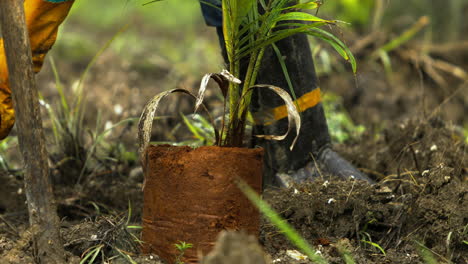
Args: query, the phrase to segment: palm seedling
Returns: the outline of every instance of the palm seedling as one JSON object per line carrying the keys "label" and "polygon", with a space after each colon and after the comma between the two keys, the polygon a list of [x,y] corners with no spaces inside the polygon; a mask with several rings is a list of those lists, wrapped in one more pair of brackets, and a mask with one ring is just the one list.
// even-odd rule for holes
{"label": "palm seedling", "polygon": [[[214,145],[240,147],[242,145],[247,123],[249,107],[253,89],[264,88],[270,89],[280,96],[285,102],[288,114],[289,128],[295,123],[297,134],[300,128],[300,116],[290,95],[281,88],[266,84],[256,84],[256,80],[266,48],[280,40],[296,34],[303,33],[319,38],[329,43],[340,55],[351,63],[352,69],[356,70],[355,60],[351,53],[344,43],[330,33],[322,29],[323,26],[335,24],[339,21],[322,19],[307,12],[319,8],[320,4],[318,1],[308,1],[298,4],[296,0],[221,0],[221,8],[223,16],[223,30],[224,46],[228,59],[228,70],[224,70],[220,73],[214,73],[206,74],[202,80],[198,94],[193,96],[189,91],[181,89],[175,89],[161,93],[153,98],[146,106],[140,121],[140,152],[144,151],[149,141],[151,126],[159,101],[170,93],[179,92],[189,94],[196,99],[195,112],[203,103],[204,93],[209,80],[213,79],[219,86],[224,97],[224,110],[229,107],[228,118],[224,118],[219,132],[214,128],[216,141]],[[267,139],[280,140],[285,138],[290,129],[283,135],[279,136],[267,135],[256,135]],[[246,62],[245,72],[241,72],[241,61]],[[290,147],[294,146],[295,139]]]}
{"label": "palm seedling", "polygon": [[[228,60],[228,70],[223,70],[219,73],[208,73],[203,77],[197,96],[184,89],[174,89],[157,94],[145,107],[140,119],[139,128],[140,157],[145,175],[144,186],[152,186],[144,189],[145,203],[143,216],[147,224],[143,225],[142,238],[150,247],[145,247],[143,251],[151,252],[151,248],[157,248],[156,253],[170,260],[173,245],[166,245],[159,242],[179,239],[193,243],[195,248],[210,244],[215,237],[196,238],[179,228],[168,232],[156,226],[162,216],[166,217],[163,222],[183,223],[182,219],[190,218],[194,209],[199,216],[209,214],[211,219],[223,219],[228,212],[223,211],[229,202],[221,200],[228,196],[246,199],[236,194],[235,188],[226,187],[218,188],[216,182],[231,184],[232,177],[239,177],[254,185],[257,192],[261,191],[261,182],[262,150],[242,149],[199,148],[193,152],[162,146],[163,152],[146,151],[149,144],[153,119],[160,101],[171,93],[184,93],[196,99],[195,111],[200,107],[207,112],[203,101],[208,82],[212,79],[218,84],[224,99],[224,111],[219,132],[213,124],[215,146],[242,147],[243,139],[246,129],[252,93],[253,89],[268,89],[274,92],[284,100],[289,122],[288,131],[283,135],[256,135],[267,139],[280,140],[285,138],[294,124],[296,129],[296,140],[300,127],[301,119],[294,102],[289,93],[278,87],[266,84],[256,84],[256,80],[266,48],[278,41],[298,33],[304,33],[321,38],[327,41],[345,58],[349,60],[355,70],[355,61],[348,49],[341,41],[318,27],[336,23],[335,21],[321,19],[300,9],[309,10],[318,8],[319,4],[313,1],[297,4],[292,0],[221,0],[221,9],[223,16],[223,30],[224,46]],[[234,221],[239,229],[258,230],[255,209],[244,206],[245,202],[233,201],[235,210],[250,212],[244,216],[236,213]],[[164,209],[173,207],[166,205],[175,202],[175,198],[165,199],[172,196],[176,191],[188,197],[197,197],[200,193],[204,195],[187,203],[187,208],[171,215],[171,211]],[[184,223],[185,229],[195,230],[200,228],[199,223],[204,227],[210,226],[210,236],[217,233],[223,225],[210,225],[210,220],[200,217],[192,223]],[[197,257],[195,250],[188,250],[184,258],[191,260]],[[216,200],[219,205],[226,205],[221,209],[208,204],[203,200]],[[213,171],[217,171],[207,179],[197,172]],[[210,154],[217,150],[221,154],[208,158],[202,151]],[[208,195],[207,189],[216,189],[212,196]],[[232,194],[217,189],[233,190]],[[174,186],[174,191],[162,194]],[[190,188],[181,189],[184,184]],[[253,219],[240,219],[247,216]],[[177,161],[177,165],[173,165],[172,161]],[[294,147],[295,139],[290,147]],[[214,169],[214,164],[220,169]],[[200,179],[204,183],[197,183]],[[213,119],[208,117],[212,124]],[[225,170],[226,165],[231,167]],[[159,241],[152,238],[158,237]]]}

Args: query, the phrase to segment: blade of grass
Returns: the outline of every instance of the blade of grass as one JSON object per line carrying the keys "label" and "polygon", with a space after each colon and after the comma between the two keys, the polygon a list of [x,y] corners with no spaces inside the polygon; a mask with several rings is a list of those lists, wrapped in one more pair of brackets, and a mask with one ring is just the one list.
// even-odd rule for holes
{"label": "blade of grass", "polygon": [[294,20],[312,22],[322,22],[327,21],[327,20],[317,17],[308,13],[302,12],[288,12],[283,14],[282,14],[279,16],[274,20],[275,22],[284,21],[289,21]]}
{"label": "blade of grass", "polygon": [[289,75],[289,71],[288,70],[284,59],[279,49],[276,44],[275,45],[273,42],[272,47],[275,52],[283,72],[283,74],[288,85],[289,90],[292,96],[292,97],[296,103],[296,106],[299,112],[300,114],[301,112],[301,110],[299,105],[296,101],[297,99],[292,82]]}
{"label": "blade of grass", "polygon": [[376,248],[385,256],[386,256],[386,253],[384,249],[378,244],[377,243],[365,240],[361,240],[361,242],[368,244]]}
{"label": "blade of grass", "polygon": [[351,64],[353,73],[356,73],[357,69],[357,64],[355,59],[352,53],[348,47],[340,40],[337,37],[330,33],[322,29],[318,28],[312,28],[307,32],[306,33],[310,35],[315,36],[325,41],[334,47],[337,52],[346,60]]}
{"label": "blade of grass", "polygon": [[289,23],[281,24],[281,26],[296,26],[295,28],[279,29],[271,33],[271,35],[265,36],[261,38],[257,38],[255,42],[240,48],[235,59],[238,60],[250,54],[256,50],[263,48],[282,39],[283,39],[298,33],[304,33],[311,29],[328,24],[332,24],[334,21],[326,21],[322,22],[318,22],[310,24],[293,23]]}
{"label": "blade of grass", "polygon": [[438,262],[435,258],[433,254],[432,255],[431,250],[421,243],[417,241],[415,241],[420,254],[420,255],[426,264],[438,264]]}
{"label": "blade of grass", "polygon": [[104,246],[103,244],[99,244],[101,245],[94,246],[94,248],[86,254],[84,258],[80,261],[80,264],[85,264],[88,259],[90,258],[90,260],[86,263],[92,264],[90,263],[94,263],[94,261],[98,255],[101,251],[101,250]]}
{"label": "blade of grass", "polygon": [[84,71],[79,80],[77,90],[78,97],[73,111],[78,113],[78,120],[76,134],[77,136],[81,129],[83,121],[84,115],[83,110],[84,112],[84,108],[82,102],[84,96],[83,87],[84,81],[91,67],[95,64],[97,60],[102,54],[113,42],[117,37],[121,34],[126,31],[126,30],[130,24],[128,23],[120,28],[114,35],[111,39],[107,41],[103,47],[96,53],[86,67]]}
{"label": "blade of grass", "polygon": [[393,74],[392,66],[390,57],[386,51],[382,50],[379,51],[379,56],[381,60],[384,67],[386,74],[390,79]]}
{"label": "blade of grass", "polygon": [[43,97],[42,93],[39,92],[38,96],[39,96],[39,104],[45,107],[50,120],[51,120],[52,127],[52,131],[54,136],[55,143],[58,144],[59,142],[59,132],[58,130],[60,126],[60,123],[55,112],[51,106],[45,102],[45,98]]}
{"label": "blade of grass", "polygon": [[58,92],[60,97],[61,105],[64,111],[64,114],[68,115],[69,113],[69,107],[68,102],[63,91],[63,86],[55,64],[55,62],[52,56],[50,58],[51,68],[53,72],[56,84],[56,88]]}
{"label": "blade of grass", "polygon": [[129,229],[142,229],[142,226],[138,226],[130,225],[126,227]]}
{"label": "blade of grass", "polygon": [[349,251],[346,248],[342,247],[338,247],[338,250],[341,255],[341,257],[346,264],[354,264],[356,263],[353,257]]}
{"label": "blade of grass", "polygon": [[315,263],[328,263],[323,257],[315,253],[316,252],[308,242],[302,238],[296,230],[276,213],[267,203],[263,201],[260,197],[248,184],[241,180],[237,180],[237,185],[240,189],[248,198],[267,218],[271,222],[299,249],[311,259]]}
{"label": "blade of grass", "polygon": [[126,254],[119,249],[120,248],[114,247],[115,250],[125,259],[130,263],[133,264],[139,264],[133,260],[130,255]]}
{"label": "blade of grass", "polygon": [[125,224],[127,227],[131,219],[132,211],[131,202],[129,198],[128,203],[128,210],[127,219]]}
{"label": "blade of grass", "polygon": [[[183,121],[190,131],[194,137],[201,141],[207,141],[207,140],[209,137],[202,129],[193,124],[191,120],[188,119],[185,115],[181,114]],[[208,141],[207,143],[209,144]]]}
{"label": "blade of grass", "polygon": [[412,25],[409,29],[405,31],[399,36],[376,50],[372,57],[377,57],[380,50],[382,50],[386,52],[389,52],[397,48],[408,41],[412,38],[426,26],[430,23],[429,18],[426,16],[422,16],[417,22]]}

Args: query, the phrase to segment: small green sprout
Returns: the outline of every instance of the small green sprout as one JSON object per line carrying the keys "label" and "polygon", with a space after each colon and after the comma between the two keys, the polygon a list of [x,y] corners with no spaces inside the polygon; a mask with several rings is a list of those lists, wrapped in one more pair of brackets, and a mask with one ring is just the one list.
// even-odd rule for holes
{"label": "small green sprout", "polygon": [[186,250],[192,248],[193,246],[193,244],[184,242],[185,241],[179,241],[179,243],[174,244],[174,245],[179,252],[179,253],[176,257],[176,259],[175,264],[184,264],[184,262],[182,260],[182,259],[184,255]]}

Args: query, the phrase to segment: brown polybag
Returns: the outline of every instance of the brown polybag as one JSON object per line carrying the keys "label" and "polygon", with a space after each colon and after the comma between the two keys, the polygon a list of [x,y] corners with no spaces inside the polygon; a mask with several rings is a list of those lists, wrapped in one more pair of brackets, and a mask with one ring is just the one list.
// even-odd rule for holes
{"label": "brown polybag", "polygon": [[176,257],[179,253],[174,244],[184,242],[193,244],[193,248],[186,250],[182,260],[186,263],[197,263],[198,256],[207,254],[212,248],[219,232],[223,230],[243,230],[258,237],[259,229],[259,212],[243,194],[235,183],[235,179],[242,179],[260,194],[262,187],[263,149],[233,148],[209,146],[193,149],[189,147],[176,147],[167,145],[157,146],[149,146],[146,150],[145,179],[142,240],[143,244],[142,249],[143,253],[155,253],[170,263],[174,263]]}

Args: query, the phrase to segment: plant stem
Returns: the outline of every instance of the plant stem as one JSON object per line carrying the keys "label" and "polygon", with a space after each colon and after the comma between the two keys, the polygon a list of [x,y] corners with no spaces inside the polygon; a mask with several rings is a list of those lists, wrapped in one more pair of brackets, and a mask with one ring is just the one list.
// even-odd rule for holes
{"label": "plant stem", "polygon": [[416,34],[422,30],[425,26],[429,24],[429,18],[426,16],[421,16],[418,21],[412,25],[409,29],[404,32],[398,37],[392,40],[375,51],[372,56],[376,57],[378,56],[380,51],[390,52],[391,51],[397,48],[411,39]]}
{"label": "plant stem", "polygon": [[[237,116],[237,105],[239,101],[240,96],[239,91],[239,84],[238,84],[231,82],[229,84],[229,105],[230,109],[229,110],[231,119],[232,118],[236,116]],[[234,62],[230,62],[230,70],[233,75],[238,78],[239,72],[239,63]]]}
{"label": "plant stem", "polygon": [[254,86],[256,81],[257,76],[260,69],[261,64],[265,50],[265,48],[261,48],[253,54],[250,59],[245,80],[243,87],[242,94],[242,100],[239,107],[239,118],[238,116],[239,123],[237,129],[236,135],[240,138],[240,143],[242,143],[242,139],[244,135],[245,131],[245,124],[242,124],[242,120],[246,120],[246,117],[251,100],[252,95],[252,91],[249,91],[250,87]]}

